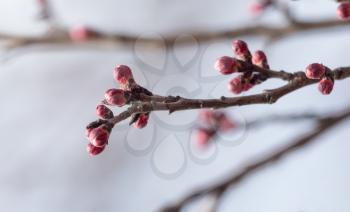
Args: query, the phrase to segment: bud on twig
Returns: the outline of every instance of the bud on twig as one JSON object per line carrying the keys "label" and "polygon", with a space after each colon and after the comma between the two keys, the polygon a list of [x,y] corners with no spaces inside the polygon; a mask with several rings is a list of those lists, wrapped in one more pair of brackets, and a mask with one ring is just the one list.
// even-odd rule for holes
{"label": "bud on twig", "polygon": [[112,88],[112,89],[107,90],[105,94],[105,99],[108,104],[117,106],[121,106],[125,105],[127,101],[126,94],[123,89],[116,89]]}
{"label": "bud on twig", "polygon": [[218,58],[214,65],[215,69],[219,71],[221,73],[225,75],[231,74],[237,71],[239,64],[236,59],[231,57],[225,56]]}
{"label": "bud on twig", "polygon": [[101,104],[96,107],[96,112],[98,116],[102,119],[108,119],[113,118],[114,114],[113,113],[109,108],[104,105]]}

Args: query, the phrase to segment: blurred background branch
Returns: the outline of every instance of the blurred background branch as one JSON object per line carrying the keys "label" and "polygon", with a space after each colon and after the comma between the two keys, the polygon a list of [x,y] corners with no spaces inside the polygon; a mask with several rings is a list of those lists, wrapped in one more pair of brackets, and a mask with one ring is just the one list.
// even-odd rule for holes
{"label": "blurred background branch", "polygon": [[[196,190],[185,196],[180,200],[176,203],[165,207],[160,211],[165,212],[178,212],[187,205],[199,198],[208,195],[212,195],[216,202],[219,202],[221,198],[229,188],[236,186],[246,178],[254,174],[258,171],[262,169],[272,165],[290,154],[298,150],[305,148],[311,144],[317,142],[317,138],[350,117],[350,106],[329,116],[315,120],[315,128],[309,132],[304,135],[302,135],[294,141],[287,145],[281,148],[275,150],[263,157],[258,157],[259,159],[250,160],[246,164],[245,168],[236,174],[227,177],[222,181],[206,187]],[[218,203],[212,205],[214,208],[209,211],[216,211],[215,208],[218,207]]]}
{"label": "blurred background branch", "polygon": [[[56,19],[54,9],[51,5],[49,0],[38,0],[38,6],[41,7],[39,17],[48,23],[49,29],[46,33],[38,37],[0,33],[0,39],[6,42],[5,49],[10,50],[26,47],[34,45],[57,45],[80,46],[88,44],[90,47],[99,46],[103,46],[134,45],[136,41],[149,45],[154,45],[155,47],[164,43],[168,46],[173,44],[178,36],[166,36],[161,39],[151,37],[147,38],[143,38],[130,34],[124,34],[120,33],[116,34],[102,32],[87,26],[80,25],[69,28],[62,26]],[[280,26],[272,26],[269,24],[255,24],[227,30],[205,31],[187,31],[186,33],[195,37],[198,42],[206,42],[242,36],[265,36],[269,44],[270,43],[278,40],[301,32],[325,29],[331,29],[337,27],[350,27],[350,21],[342,21],[334,19],[327,19],[318,21],[298,20],[293,14],[287,4],[276,1],[271,1],[271,4],[276,11],[283,14],[287,21],[286,25]],[[190,40],[179,40],[176,45],[187,45]]]}

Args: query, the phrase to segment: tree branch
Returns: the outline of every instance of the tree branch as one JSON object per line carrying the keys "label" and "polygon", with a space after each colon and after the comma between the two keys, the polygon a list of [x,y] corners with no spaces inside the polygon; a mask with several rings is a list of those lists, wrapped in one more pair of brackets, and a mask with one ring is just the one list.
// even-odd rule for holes
{"label": "tree branch", "polygon": [[196,190],[187,195],[175,204],[166,207],[160,210],[163,212],[176,212],[181,210],[184,206],[200,197],[207,195],[211,195],[215,196],[217,202],[219,201],[221,196],[224,194],[227,189],[232,187],[238,184],[243,180],[257,171],[265,167],[274,163],[287,156],[295,151],[313,143],[317,141],[317,137],[325,133],[334,127],[339,124],[344,120],[350,118],[350,108],[349,108],[336,114],[332,116],[325,117],[317,120],[317,125],[312,132],[309,133],[298,139],[294,142],[284,147],[278,149],[271,154],[259,160],[254,161],[247,166],[240,172],[230,177],[223,181],[208,187]]}
{"label": "tree branch", "polygon": [[[181,97],[175,97],[155,96],[155,98],[143,95],[143,98],[139,99],[142,101],[135,102],[125,111],[106,121],[114,125],[128,118],[134,114],[155,111],[168,111],[171,113],[176,111],[196,109],[209,108],[215,109],[254,104],[272,104],[285,95],[309,85],[317,83],[319,80],[308,79],[303,72],[297,72],[291,75],[287,73],[288,77],[284,80],[290,79],[287,84],[278,88],[265,91],[259,94],[237,97],[222,97],[219,99],[189,99]],[[350,77],[350,67],[344,67],[342,68],[337,68],[330,72],[335,81]],[[261,73],[268,73],[269,70],[257,69]],[[277,76],[279,76],[277,71],[270,71]],[[279,72],[284,76],[286,72]],[[279,77],[281,79],[285,77]]]}
{"label": "tree branch", "polygon": [[[167,36],[162,39],[154,38],[142,38],[129,34],[109,34],[99,31],[95,31],[94,36],[84,41],[76,42],[71,39],[69,35],[69,28],[54,26],[52,32],[38,37],[34,37],[22,35],[14,35],[2,33],[0,35],[0,39],[9,42],[8,49],[40,44],[47,44],[62,45],[66,44],[71,45],[96,44],[117,44],[134,45],[136,41],[147,44],[159,45],[164,43],[166,45],[172,45],[178,36]],[[320,21],[293,21],[285,26],[281,26],[255,25],[229,30],[225,30],[217,32],[208,31],[196,32],[186,32],[191,35],[200,43],[215,40],[226,39],[241,36],[266,36],[274,40],[287,36],[291,36],[300,32],[338,27],[350,26],[350,21],[326,20]],[[178,45],[188,45],[191,40],[184,39],[176,41]]]}

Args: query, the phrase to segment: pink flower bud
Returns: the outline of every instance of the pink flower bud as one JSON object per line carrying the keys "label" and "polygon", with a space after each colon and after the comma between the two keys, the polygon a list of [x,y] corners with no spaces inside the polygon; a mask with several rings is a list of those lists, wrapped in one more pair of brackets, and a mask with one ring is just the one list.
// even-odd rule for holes
{"label": "pink flower bud", "polygon": [[346,20],[350,18],[350,2],[346,2],[348,3],[342,3],[338,6],[337,10],[337,14],[338,18],[342,20]]}
{"label": "pink flower bud", "polygon": [[268,70],[269,66],[267,60],[267,58],[264,52],[260,50],[257,51],[253,54],[252,61],[253,64],[258,66],[262,68],[267,68]]}
{"label": "pink flower bud", "polygon": [[237,57],[238,58],[247,62],[250,62],[251,60],[251,54],[249,50],[248,46],[244,41],[240,40],[235,40],[232,47]]}
{"label": "pink flower bud", "polygon": [[239,94],[252,88],[254,85],[249,82],[249,81],[243,78],[245,77],[241,75],[234,78],[229,82],[228,86],[228,90],[235,94]]}
{"label": "pink flower bud", "polygon": [[217,59],[214,65],[214,68],[224,75],[231,74],[237,71],[239,64],[236,59],[231,57],[225,56],[224,56]]}
{"label": "pink flower bud", "polygon": [[225,132],[228,131],[229,131],[235,128],[236,126],[226,115],[220,119],[218,125],[218,126],[220,130]]}
{"label": "pink flower bud", "polygon": [[260,15],[265,9],[266,8],[264,4],[260,2],[255,2],[251,4],[249,8],[249,9],[251,13],[251,14],[256,15]]}
{"label": "pink flower bud", "polygon": [[331,79],[326,77],[324,78],[319,82],[318,87],[319,91],[324,95],[327,95],[331,93],[333,89],[334,85],[334,81]]}
{"label": "pink flower bud", "polygon": [[200,147],[206,147],[208,144],[210,140],[213,136],[214,134],[211,130],[203,128],[200,128],[195,131],[195,136],[196,144]]}
{"label": "pink flower bud", "polygon": [[114,117],[114,115],[112,111],[107,107],[105,105],[99,104],[101,105],[97,105],[96,110],[96,112],[99,118],[104,119],[109,119]]}
{"label": "pink flower bud", "polygon": [[308,65],[305,71],[306,77],[310,79],[320,79],[324,76],[326,71],[325,67],[321,64],[317,63],[313,63],[313,64]]}
{"label": "pink flower bud", "polygon": [[105,148],[105,146],[101,147],[97,147],[93,145],[90,143],[89,143],[86,148],[87,152],[92,156],[94,156],[100,154]]}
{"label": "pink flower bud", "polygon": [[99,127],[91,130],[89,134],[89,140],[92,145],[97,147],[101,147],[105,146],[108,142],[109,134],[106,130],[100,127]]}
{"label": "pink flower bud", "polygon": [[92,31],[87,28],[87,27],[80,25],[72,27],[69,31],[69,35],[71,39],[72,40],[78,42],[86,41],[87,40],[91,37]]}
{"label": "pink flower bud", "polygon": [[214,111],[213,111],[206,109],[202,109],[201,111],[200,109],[199,117],[201,121],[205,124],[209,124],[213,122],[212,121],[215,119],[214,115]]}
{"label": "pink flower bud", "polygon": [[133,79],[132,71],[131,70],[128,66],[124,65],[118,65],[114,70],[113,74],[114,78],[119,84],[124,85],[128,83],[130,79]]}
{"label": "pink flower bud", "polygon": [[241,94],[239,93],[243,92],[243,85],[242,81],[240,77],[235,77],[237,78],[233,78],[229,83],[228,86],[228,90],[235,94]]}
{"label": "pink flower bud", "polygon": [[149,117],[149,115],[147,114],[142,113],[141,115],[140,113],[140,115],[134,124],[135,129],[136,128],[140,128],[139,129],[143,128],[147,125]]}
{"label": "pink flower bud", "polygon": [[127,99],[126,99],[124,90],[120,89],[115,89],[114,88],[107,90],[105,93],[105,99],[107,103],[111,105],[122,106],[126,104]]}

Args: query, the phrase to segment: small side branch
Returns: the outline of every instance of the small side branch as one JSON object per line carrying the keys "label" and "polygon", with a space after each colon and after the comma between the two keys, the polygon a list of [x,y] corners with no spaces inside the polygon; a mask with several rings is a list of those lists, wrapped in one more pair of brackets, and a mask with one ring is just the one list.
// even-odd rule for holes
{"label": "small side branch", "polygon": [[248,163],[251,164],[247,166],[238,173],[230,176],[225,180],[211,186],[193,191],[174,204],[167,206],[159,211],[166,212],[176,212],[180,211],[183,207],[200,197],[208,195],[212,195],[216,197],[216,201],[219,201],[221,196],[225,193],[226,190],[233,187],[238,184],[243,180],[252,175],[261,169],[278,161],[296,151],[316,142],[318,137],[331,129],[339,124],[344,120],[350,118],[350,108],[347,109],[336,114],[335,115],[323,118],[317,120],[317,126],[310,132],[298,139],[294,142],[290,144],[276,150],[271,154],[258,160]]}

